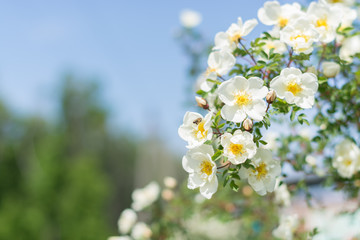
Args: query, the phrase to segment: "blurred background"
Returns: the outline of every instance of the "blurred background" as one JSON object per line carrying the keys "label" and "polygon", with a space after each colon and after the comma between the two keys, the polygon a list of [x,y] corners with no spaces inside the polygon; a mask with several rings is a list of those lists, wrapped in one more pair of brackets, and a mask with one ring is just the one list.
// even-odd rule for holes
{"label": "blurred background", "polygon": [[[1,1],[0,13],[0,239],[103,239],[118,232],[116,222],[122,209],[130,206],[132,189],[143,186],[153,179],[160,181],[166,176],[174,176],[180,180],[186,178],[180,162],[186,144],[176,135],[185,111],[195,109],[193,98],[193,85],[197,73],[205,69],[206,59],[203,54],[217,32],[225,30],[240,16],[244,19],[255,18],[264,1],[259,0],[253,1],[231,0],[223,2],[195,1],[188,0],[179,2],[161,1],[59,1],[31,0],[22,2],[14,1]],[[184,29],[179,22],[179,12],[187,8],[196,10],[202,14],[201,28],[204,38],[190,48],[183,37]],[[260,34],[265,28],[260,24],[250,35],[249,39]]]}

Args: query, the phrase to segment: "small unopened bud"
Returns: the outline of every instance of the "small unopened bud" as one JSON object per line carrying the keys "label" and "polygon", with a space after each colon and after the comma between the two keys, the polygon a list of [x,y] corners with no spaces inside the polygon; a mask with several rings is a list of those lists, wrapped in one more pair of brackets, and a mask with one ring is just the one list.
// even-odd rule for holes
{"label": "small unopened bud", "polygon": [[274,102],[276,98],[276,94],[274,90],[271,90],[271,92],[270,90],[266,96],[266,101],[270,104]]}
{"label": "small unopened bud", "polygon": [[335,77],[340,71],[340,65],[338,63],[332,62],[324,62],[322,63],[323,73],[326,77],[331,78]]}
{"label": "small unopened bud", "polygon": [[162,198],[167,201],[169,201],[173,199],[174,197],[174,192],[172,190],[168,189],[164,189],[161,194]]}
{"label": "small unopened bud", "polygon": [[165,187],[170,188],[168,189],[172,189],[175,188],[177,184],[177,180],[175,178],[171,177],[167,176],[169,177],[165,177],[164,179],[164,183]]}
{"label": "small unopened bud", "polygon": [[206,110],[209,109],[209,106],[206,100],[203,98],[196,96],[195,98],[198,105],[200,107]]}
{"label": "small unopened bud", "polygon": [[253,127],[253,123],[252,120],[251,120],[247,118],[247,119],[244,120],[243,125],[244,129],[247,131],[251,131]]}

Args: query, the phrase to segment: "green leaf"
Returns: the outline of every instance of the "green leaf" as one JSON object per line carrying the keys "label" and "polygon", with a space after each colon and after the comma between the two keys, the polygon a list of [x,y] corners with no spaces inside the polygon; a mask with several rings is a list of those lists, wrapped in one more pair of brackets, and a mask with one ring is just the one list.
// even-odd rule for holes
{"label": "green leaf", "polygon": [[230,184],[231,189],[236,192],[238,191],[239,187],[234,181],[231,181]]}
{"label": "green leaf", "polygon": [[218,160],[219,156],[220,158],[222,154],[222,151],[221,150],[217,150],[217,152],[212,156],[212,160],[214,161]]}

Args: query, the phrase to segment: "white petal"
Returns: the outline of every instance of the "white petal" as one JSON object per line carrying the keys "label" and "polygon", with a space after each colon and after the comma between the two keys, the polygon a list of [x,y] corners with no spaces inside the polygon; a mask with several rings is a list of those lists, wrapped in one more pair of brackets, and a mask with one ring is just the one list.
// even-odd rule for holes
{"label": "white petal", "polygon": [[242,36],[247,36],[255,27],[258,23],[259,22],[255,19],[251,19],[249,20],[244,23]]}
{"label": "white petal", "polygon": [[261,99],[254,99],[250,105],[246,106],[246,113],[253,119],[257,121],[261,121],[265,115],[267,113],[265,112],[267,107],[265,101]]}
{"label": "white petal", "polygon": [[245,78],[241,76],[237,76],[233,78],[234,85],[236,89],[233,90],[238,90],[243,91],[248,89],[249,87],[249,81]]}
{"label": "white petal", "polygon": [[218,180],[216,176],[217,175],[215,175],[212,180],[213,181],[208,182],[200,188],[200,192],[205,198],[210,199],[215,192],[217,191],[218,185]]}
{"label": "white petal", "polygon": [[285,96],[286,88],[284,82],[285,78],[281,76],[278,76],[271,80],[270,84],[270,88],[274,90],[276,93],[277,97],[280,97],[278,98],[283,99]]}
{"label": "white petal", "polygon": [[204,186],[205,182],[199,175],[200,174],[192,173],[190,175],[189,173],[188,184],[189,185],[187,185],[189,189],[194,189],[198,187]]}
{"label": "white petal", "polygon": [[236,105],[232,106],[226,105],[221,109],[221,115],[225,120],[232,121],[236,123],[239,123],[243,121],[246,117],[246,116],[245,112]]}
{"label": "white petal", "polygon": [[219,95],[220,100],[226,104],[227,105],[233,105],[234,103],[234,95],[233,93],[235,90],[234,80],[232,79],[229,80],[222,83],[221,84],[218,89],[217,92]]}

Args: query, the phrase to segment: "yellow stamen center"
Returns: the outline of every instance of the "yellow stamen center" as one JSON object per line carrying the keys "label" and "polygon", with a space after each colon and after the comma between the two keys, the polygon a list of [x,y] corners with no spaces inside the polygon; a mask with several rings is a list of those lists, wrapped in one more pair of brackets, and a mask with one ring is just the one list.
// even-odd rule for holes
{"label": "yellow stamen center", "polygon": [[258,167],[254,168],[256,169],[252,171],[255,173],[256,173],[256,177],[258,180],[264,178],[267,174],[268,172],[266,168],[266,164],[265,163],[261,163]]}
{"label": "yellow stamen center", "polygon": [[235,95],[235,100],[237,105],[242,106],[249,104],[251,101],[251,96],[244,92],[240,92],[236,94]]}
{"label": "yellow stamen center", "polygon": [[201,169],[202,174],[203,173],[204,173],[209,176],[210,175],[212,174],[212,164],[209,162],[211,161],[205,160],[201,163],[200,167]]}
{"label": "yellow stamen center", "polygon": [[205,131],[204,125],[205,123],[205,121],[201,120],[201,122],[197,124],[197,130],[195,130],[195,135],[197,136],[200,131],[201,134],[201,138],[205,138],[207,134],[208,131]]}
{"label": "yellow stamen center", "polygon": [[352,164],[352,160],[350,159],[345,159],[343,162],[345,166],[350,166]]}
{"label": "yellow stamen center", "polygon": [[328,29],[328,25],[326,17],[325,19],[318,19],[316,22],[316,26],[319,27],[325,27],[325,29]]}
{"label": "yellow stamen center", "polygon": [[302,91],[302,89],[300,85],[294,81],[290,81],[286,87],[286,90],[290,92],[295,96]]}
{"label": "yellow stamen center", "polygon": [[268,42],[266,45],[267,48],[270,49],[275,49],[276,47],[275,46],[272,42]]}
{"label": "yellow stamen center", "polygon": [[229,150],[231,152],[235,155],[241,155],[245,152],[244,148],[242,144],[236,144],[230,143]]}
{"label": "yellow stamen center", "polygon": [[238,42],[241,38],[242,37],[240,33],[238,33],[234,34],[234,35],[230,37],[230,40],[233,42]]}
{"label": "yellow stamen center", "polygon": [[207,68],[206,73],[206,75],[208,75],[213,72],[216,72],[216,69],[214,68],[209,68],[211,67]]}
{"label": "yellow stamen center", "polygon": [[342,0],[329,0],[330,3],[341,3],[344,1]]}
{"label": "yellow stamen center", "polygon": [[310,36],[303,34],[299,34],[295,36],[291,36],[290,39],[292,41],[298,40],[300,38],[304,39],[305,42],[308,42],[310,40]]}
{"label": "yellow stamen center", "polygon": [[278,19],[278,23],[281,28],[285,27],[288,23],[288,19],[286,18],[281,17]]}

